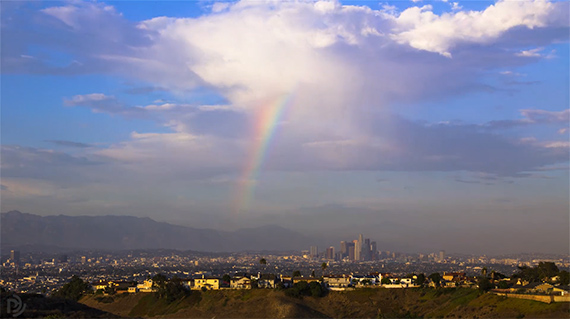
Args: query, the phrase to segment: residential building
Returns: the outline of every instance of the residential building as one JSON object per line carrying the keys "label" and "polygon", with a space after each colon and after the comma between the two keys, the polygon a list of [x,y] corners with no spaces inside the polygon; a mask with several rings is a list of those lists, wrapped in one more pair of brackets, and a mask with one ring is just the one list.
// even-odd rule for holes
{"label": "residential building", "polygon": [[230,282],[230,288],[235,289],[250,289],[252,288],[251,279],[250,279],[247,277],[234,277],[236,278],[232,278]]}
{"label": "residential building", "polygon": [[204,278],[199,278],[194,280],[194,289],[200,289],[204,288],[208,290],[218,290],[220,287],[220,278],[212,277],[202,277]]}

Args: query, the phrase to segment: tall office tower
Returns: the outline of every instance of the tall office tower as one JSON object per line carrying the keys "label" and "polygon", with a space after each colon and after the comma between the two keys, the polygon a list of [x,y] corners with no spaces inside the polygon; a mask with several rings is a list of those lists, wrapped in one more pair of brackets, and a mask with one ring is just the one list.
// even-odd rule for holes
{"label": "tall office tower", "polygon": [[359,234],[358,242],[359,256],[358,260],[364,260],[365,254],[364,244],[364,239],[363,234]]}
{"label": "tall office tower", "polygon": [[345,241],[341,241],[340,244],[340,252],[343,256],[343,257],[348,255],[348,247],[346,242]]}
{"label": "tall office tower", "polygon": [[354,243],[348,247],[348,254],[349,260],[353,261],[356,260],[355,257],[355,251],[356,251]]}
{"label": "tall office tower", "polygon": [[13,263],[18,264],[19,264],[20,260],[20,252],[16,250],[11,250],[10,254],[10,258]]}
{"label": "tall office tower", "polygon": [[363,254],[362,252],[363,260],[369,261],[370,259],[371,261],[371,254],[370,239],[368,238],[366,238],[364,242],[363,248]]}
{"label": "tall office tower", "polygon": [[[354,242],[346,242],[346,254],[343,256],[349,258],[349,260],[354,260],[354,246],[355,248]],[[351,258],[350,252],[352,248],[352,256]]]}
{"label": "tall office tower", "polygon": [[318,247],[316,246],[311,246],[310,249],[310,256],[313,258],[317,258],[318,256]]}
{"label": "tall office tower", "polygon": [[377,243],[374,241],[372,241],[370,245],[371,249],[371,260],[378,260],[378,258]]}
{"label": "tall office tower", "polygon": [[360,241],[358,240],[353,240],[355,248],[354,251],[355,259],[353,260],[360,261],[361,259],[361,249],[362,245]]}
{"label": "tall office tower", "polygon": [[338,250],[335,254],[335,260],[342,261],[344,259],[344,255],[339,251]]}
{"label": "tall office tower", "polygon": [[334,260],[335,258],[335,250],[333,246],[328,247],[326,250],[325,258],[329,260]]}
{"label": "tall office tower", "polygon": [[439,260],[442,261],[445,259],[445,252],[444,250],[440,250],[439,255]]}

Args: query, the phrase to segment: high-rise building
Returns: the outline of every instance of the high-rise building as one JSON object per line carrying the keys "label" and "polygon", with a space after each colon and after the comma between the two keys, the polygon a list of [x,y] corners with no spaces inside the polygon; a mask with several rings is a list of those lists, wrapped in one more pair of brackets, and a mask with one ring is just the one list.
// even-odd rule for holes
{"label": "high-rise building", "polygon": [[377,243],[374,241],[372,241],[370,245],[371,249],[371,260],[378,260],[378,258]]}
{"label": "high-rise building", "polygon": [[[353,260],[359,261],[361,260],[362,242],[362,241],[358,240],[354,240],[355,250],[355,259]],[[362,236],[361,234],[360,237]]]}
{"label": "high-rise building", "polygon": [[362,254],[362,260],[366,260],[367,261],[371,260],[371,252],[370,239],[368,238],[366,238],[362,247],[362,251],[361,256]]}
{"label": "high-rise building", "polygon": [[334,260],[335,258],[335,250],[333,246],[330,246],[330,247],[326,249],[325,258],[329,260]]}
{"label": "high-rise building", "polygon": [[364,237],[361,233],[359,236],[358,234],[358,244],[356,249],[355,252],[358,251],[358,254],[355,253],[355,255],[359,255],[354,257],[356,257],[356,260],[364,260],[363,248],[364,246]]}
{"label": "high-rise building", "polygon": [[18,264],[19,264],[20,260],[20,252],[16,250],[11,250],[10,254],[10,258],[13,263]]}
{"label": "high-rise building", "polygon": [[353,261],[356,260],[355,257],[355,251],[356,251],[354,243],[352,243],[348,248],[348,254],[349,260]]}
{"label": "high-rise building", "polygon": [[439,261],[443,261],[445,258],[445,252],[444,250],[440,250],[439,255]]}
{"label": "high-rise building", "polygon": [[[354,246],[355,248],[354,242],[346,242],[346,252],[347,253],[343,254],[343,258],[348,257],[350,261],[351,260],[354,260]],[[350,252],[352,248],[352,256],[351,258]]]}
{"label": "high-rise building", "polygon": [[348,255],[348,250],[347,243],[345,241],[341,241],[340,244],[340,252],[343,256],[343,257]]}
{"label": "high-rise building", "polygon": [[318,256],[318,247],[316,246],[311,246],[310,249],[310,256],[313,258],[317,258]]}

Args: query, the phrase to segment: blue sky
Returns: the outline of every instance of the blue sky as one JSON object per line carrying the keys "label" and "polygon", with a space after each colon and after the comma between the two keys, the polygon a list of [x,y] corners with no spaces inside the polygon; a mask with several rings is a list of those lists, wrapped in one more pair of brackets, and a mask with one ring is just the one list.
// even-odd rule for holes
{"label": "blue sky", "polygon": [[[485,251],[485,245],[472,245],[468,239],[451,242],[457,232],[448,227],[462,228],[467,223],[484,233],[489,242],[501,240],[495,229],[503,229],[513,239],[496,251],[539,249],[545,239],[523,237],[521,233],[554,233],[551,251],[568,252],[569,70],[569,23],[567,2],[529,1],[447,1],[344,2],[312,1],[289,2],[131,1],[103,2],[2,2],[2,137],[2,212],[14,209],[44,215],[56,214],[83,215],[106,214],[145,216],[186,225],[227,229],[272,223],[339,236],[365,231],[393,248],[411,249],[418,236],[430,237],[420,249]],[[254,175],[245,172],[267,136],[272,136]],[[290,102],[278,118],[264,115],[280,113],[285,96]],[[397,235],[411,230],[418,234],[407,239]]]}

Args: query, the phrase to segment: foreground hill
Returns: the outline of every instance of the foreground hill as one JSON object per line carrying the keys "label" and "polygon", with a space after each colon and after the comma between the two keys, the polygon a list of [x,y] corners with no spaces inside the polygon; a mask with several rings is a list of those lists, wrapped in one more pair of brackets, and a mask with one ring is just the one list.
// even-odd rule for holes
{"label": "foreground hill", "polygon": [[[19,301],[16,307],[13,303],[15,300],[12,294],[5,291],[0,291],[0,318],[44,318],[48,317],[53,318],[118,318],[117,315],[94,308],[85,305],[72,300],[50,297],[46,297],[42,295],[32,294],[18,294],[19,300],[24,307],[20,306]],[[8,313],[8,301],[12,299],[10,308],[12,311]]]}
{"label": "foreground hill", "polygon": [[560,303],[546,304],[530,300],[510,299],[490,294],[481,294],[476,290],[463,288],[461,289],[361,289],[345,292],[331,292],[323,298],[306,297],[299,299],[286,296],[283,291],[273,290],[233,290],[198,292],[193,292],[191,296],[168,304],[163,300],[156,299],[153,294],[123,295],[104,299],[91,296],[85,297],[79,301],[90,307],[121,316],[136,317],[201,318],[366,318],[406,318],[429,317],[475,318],[570,318],[569,303]]}
{"label": "foreground hill", "polygon": [[74,249],[103,249],[110,250],[133,249],[173,249],[217,252],[224,251],[257,250],[298,250],[304,247],[308,247],[315,240],[296,232],[277,226],[271,225],[228,232],[206,229],[191,228],[155,221],[149,218],[141,218],[129,216],[68,216],[64,215],[50,216],[42,216],[13,211],[1,214],[1,239],[3,251],[20,247],[52,247]]}

